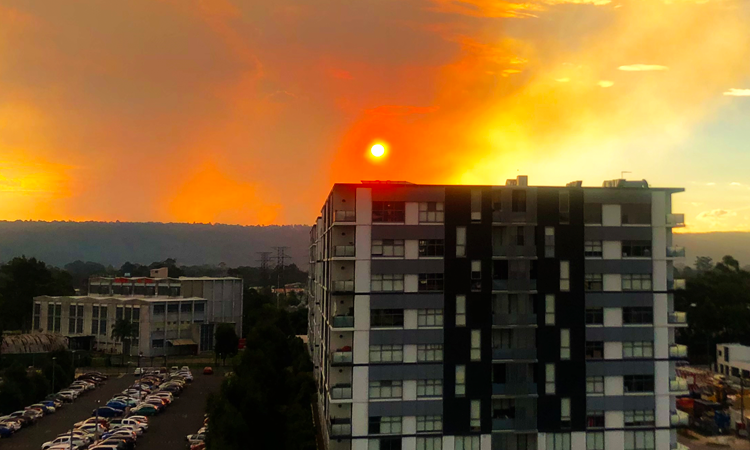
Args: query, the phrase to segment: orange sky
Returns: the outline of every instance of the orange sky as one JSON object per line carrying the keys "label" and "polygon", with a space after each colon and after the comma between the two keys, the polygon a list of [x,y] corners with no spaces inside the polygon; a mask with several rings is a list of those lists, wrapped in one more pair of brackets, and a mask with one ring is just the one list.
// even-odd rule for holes
{"label": "orange sky", "polygon": [[[0,219],[221,222],[242,224],[312,223],[332,183],[369,179],[397,179],[429,183],[499,183],[518,174],[529,174],[531,183],[558,185],[579,178],[588,186],[616,177],[624,170],[660,186],[684,186],[688,191],[675,197],[675,211],[687,213],[688,231],[750,230],[750,146],[746,129],[750,114],[750,8],[743,0],[369,0],[345,1],[135,0],[126,2],[77,1],[72,3],[19,1],[0,5]],[[375,163],[366,153],[377,140],[388,144],[388,155]]]}

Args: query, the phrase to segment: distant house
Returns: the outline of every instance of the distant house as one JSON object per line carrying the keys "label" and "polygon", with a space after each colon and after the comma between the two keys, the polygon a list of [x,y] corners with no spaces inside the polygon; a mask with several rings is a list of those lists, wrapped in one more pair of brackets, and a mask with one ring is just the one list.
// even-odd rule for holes
{"label": "distant house", "polygon": [[750,347],[742,345],[738,343],[728,343],[726,344],[717,344],[717,360],[714,368],[716,372],[728,376],[737,377],[750,378]]}
{"label": "distant house", "polygon": [[297,294],[301,294],[306,292],[305,284],[297,282],[295,283],[291,283],[285,284],[283,288],[274,288],[273,291],[274,294],[281,294],[285,293],[294,292]]}

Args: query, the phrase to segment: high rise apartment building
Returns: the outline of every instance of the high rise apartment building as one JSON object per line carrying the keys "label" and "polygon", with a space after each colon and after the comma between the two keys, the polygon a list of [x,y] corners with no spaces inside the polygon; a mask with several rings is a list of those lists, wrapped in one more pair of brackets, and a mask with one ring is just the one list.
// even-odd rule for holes
{"label": "high rise apartment building", "polygon": [[524,176],[500,186],[452,186],[418,185],[402,182],[368,182],[334,185],[311,232],[309,345],[313,356],[318,392],[318,411],[329,450],[380,450],[562,450],[577,449],[638,450],[678,448],[674,426],[684,425],[686,418],[675,410],[675,396],[687,390],[683,381],[675,377],[675,361],[686,357],[686,348],[674,344],[675,328],[685,325],[684,314],[673,310],[673,260],[684,255],[684,249],[672,246],[672,228],[683,226],[683,215],[671,213],[671,195],[683,189],[649,187],[645,181],[614,180],[599,188],[582,187],[579,181],[564,187],[529,187]]}

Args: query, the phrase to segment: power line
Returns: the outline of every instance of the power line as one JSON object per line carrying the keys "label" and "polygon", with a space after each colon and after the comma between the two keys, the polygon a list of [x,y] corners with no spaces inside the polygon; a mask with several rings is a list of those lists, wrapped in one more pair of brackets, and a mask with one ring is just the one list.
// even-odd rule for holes
{"label": "power line", "polygon": [[264,251],[262,252],[255,252],[260,256],[257,260],[260,264],[260,275],[261,283],[264,287],[268,285],[269,275],[268,270],[272,252],[268,251]]}
{"label": "power line", "polygon": [[[277,246],[272,248],[276,250],[277,254],[276,258],[277,262],[277,289],[281,288],[283,280],[283,275],[286,259],[290,257],[286,253],[286,251],[291,248],[287,246]],[[277,292],[277,307],[279,307],[279,297]],[[283,291],[286,297],[286,289],[284,284]]]}

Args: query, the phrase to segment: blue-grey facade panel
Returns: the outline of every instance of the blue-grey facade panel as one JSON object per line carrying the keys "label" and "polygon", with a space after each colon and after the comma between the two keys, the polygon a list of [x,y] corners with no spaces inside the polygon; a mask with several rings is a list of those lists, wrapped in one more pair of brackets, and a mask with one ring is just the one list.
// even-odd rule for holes
{"label": "blue-grey facade panel", "polygon": [[589,259],[585,261],[585,273],[618,274],[648,274],[653,272],[653,261],[650,259],[632,259],[610,260],[595,260]]}
{"label": "blue-grey facade panel", "polygon": [[443,225],[372,225],[371,232],[372,239],[402,239],[406,240],[423,239],[444,239],[445,235],[445,230]]}
{"label": "blue-grey facade panel", "polygon": [[584,189],[584,203],[619,204],[633,204],[637,203],[644,204],[650,204],[652,200],[652,194],[650,190],[644,189],[629,189],[625,188],[609,189]]}
{"label": "blue-grey facade panel", "polygon": [[370,294],[370,309],[443,309],[444,305],[444,293],[397,293],[393,294]]}
{"label": "blue-grey facade panel", "polygon": [[641,307],[652,306],[654,302],[654,297],[652,293],[648,292],[600,292],[592,293],[590,292],[585,294],[585,301],[586,307],[603,307]]}
{"label": "blue-grey facade panel", "polygon": [[384,330],[372,329],[370,332],[370,345],[385,345],[400,344],[404,345],[411,344],[442,344],[444,340],[443,329],[392,329]]}
{"label": "blue-grey facade panel", "polygon": [[586,400],[587,411],[617,411],[640,410],[651,410],[655,409],[655,397],[652,395],[635,395],[627,396],[610,396],[594,397],[588,396]]}
{"label": "blue-grey facade panel", "polygon": [[636,375],[650,375],[655,373],[655,365],[654,361],[648,361],[607,360],[603,361],[590,361],[586,362],[586,376],[613,376]]}
{"label": "blue-grey facade panel", "polygon": [[620,241],[629,240],[652,241],[652,231],[651,227],[645,226],[606,227],[600,226],[588,226],[584,228],[584,237],[586,240],[603,241]]}
{"label": "blue-grey facade panel", "polygon": [[586,327],[586,341],[613,341],[617,342],[624,341],[654,341],[654,330],[653,326],[627,326],[623,327]]}
{"label": "blue-grey facade panel", "polygon": [[369,381],[390,380],[432,380],[443,379],[443,364],[393,364],[383,365],[371,364],[369,367]]}
{"label": "blue-grey facade panel", "polygon": [[443,273],[444,269],[444,263],[442,259],[423,259],[383,260],[373,259],[371,262],[371,274],[400,274]]}
{"label": "blue-grey facade panel", "polygon": [[383,402],[370,402],[368,405],[368,413],[370,417],[383,416],[412,416],[435,415],[443,415],[443,407],[442,400],[429,400],[427,401],[405,401]]}

